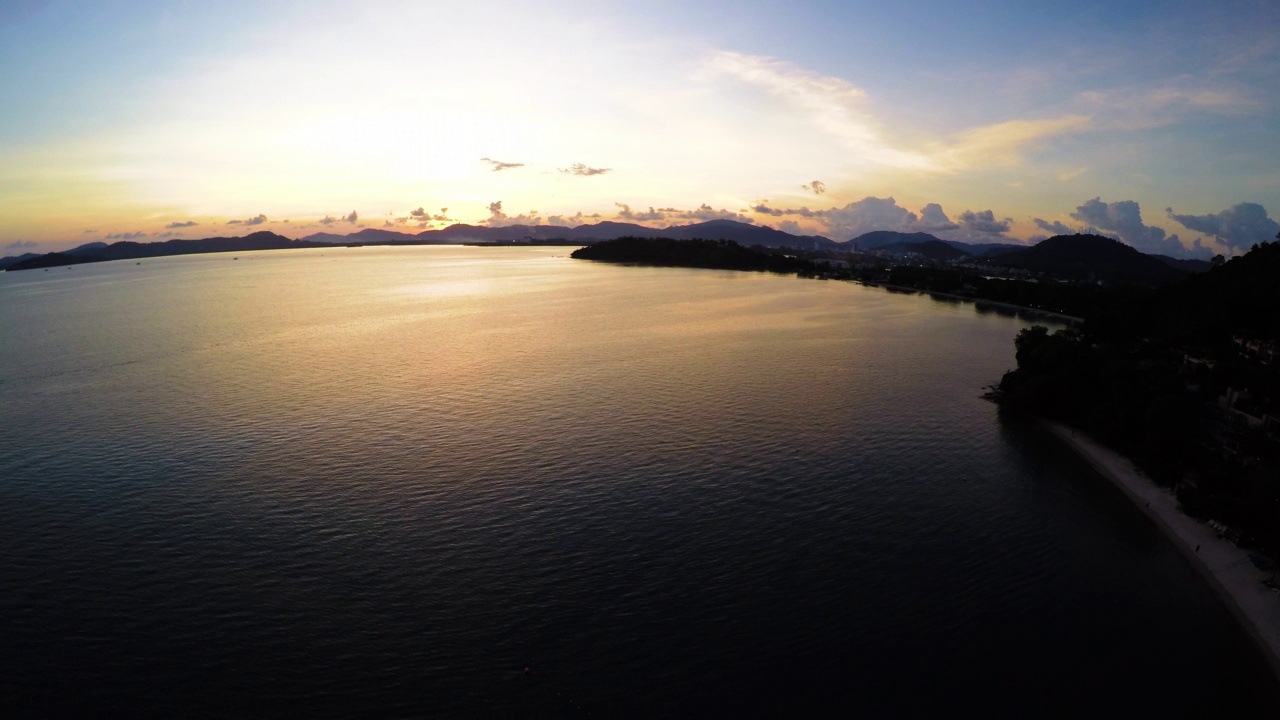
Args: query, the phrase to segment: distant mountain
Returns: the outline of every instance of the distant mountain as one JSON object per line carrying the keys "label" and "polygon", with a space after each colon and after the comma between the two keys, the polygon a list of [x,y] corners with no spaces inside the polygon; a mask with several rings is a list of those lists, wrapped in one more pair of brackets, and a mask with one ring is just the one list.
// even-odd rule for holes
{"label": "distant mountain", "polygon": [[840,245],[822,236],[798,236],[768,227],[755,225],[729,220],[714,220],[706,222],[680,226],[671,226],[657,233],[661,237],[683,239],[729,240],[746,247],[757,245],[768,247],[781,247],[810,250],[833,249]]}
{"label": "distant mountain", "polygon": [[599,241],[617,239],[623,237],[657,237],[662,231],[631,223],[623,223],[612,221],[604,221],[599,223],[582,225],[568,230],[566,237],[572,240]]}
{"label": "distant mountain", "polygon": [[[118,259],[130,259],[167,255],[292,247],[317,247],[354,244],[455,244],[477,242],[563,241],[586,244],[626,237],[721,240],[732,241],[744,246],[763,246],[809,250],[840,249],[843,245],[821,236],[795,235],[767,227],[728,220],[713,221],[657,229],[636,224],[608,221],[571,228],[547,225],[516,225],[496,227],[459,224],[413,234],[380,228],[368,228],[346,235],[325,232],[312,234],[295,241],[266,231],[239,238],[210,238],[199,240],[174,240],[152,243],[122,241],[109,245],[99,242],[86,244],[64,253],[36,256],[32,254],[0,260],[0,269],[19,269]],[[28,265],[37,257],[45,257],[41,265]]]}
{"label": "distant mountain", "polygon": [[957,241],[944,241],[951,245],[963,250],[976,257],[987,257],[1014,251],[1026,249],[1028,245],[1017,243],[965,243]]}
{"label": "distant mountain", "polygon": [[767,227],[727,220],[716,220],[707,222],[656,229],[636,224],[608,221],[569,228],[545,225],[518,225],[495,227],[458,224],[438,230],[428,230],[416,235],[419,240],[446,243],[475,242],[503,242],[565,240],[587,244],[626,237],[686,239],[730,240],[745,246],[757,245],[803,249],[824,249],[835,248],[839,245],[822,236],[798,236]]}
{"label": "distant mountain", "polygon": [[1047,273],[1058,277],[1082,281],[1102,280],[1116,282],[1157,285],[1171,283],[1184,277],[1189,273],[1174,268],[1154,257],[1143,254],[1131,247],[1113,239],[1091,234],[1054,236],[1028,248],[987,257],[984,261],[992,265]]}
{"label": "distant mountain", "polygon": [[367,228],[357,232],[345,235],[323,232],[310,235],[299,238],[300,241],[309,242],[335,244],[351,244],[355,243],[370,244],[383,244],[403,242],[419,242],[417,235],[378,228]]}
{"label": "distant mountain", "polygon": [[65,252],[69,255],[80,255],[93,254],[108,247],[107,243],[99,241],[95,241],[81,245]]}
{"label": "distant mountain", "polygon": [[137,259],[164,256],[221,252],[241,252],[257,250],[320,247],[325,244],[293,240],[265,230],[241,237],[223,237],[192,240],[171,240],[162,242],[144,243],[122,241],[100,247],[91,248],[82,246],[66,253],[49,253],[15,263],[5,268],[10,271],[124,259]]}
{"label": "distant mountain", "polygon": [[913,254],[932,260],[941,261],[953,261],[972,256],[971,254],[944,241],[936,239],[922,242],[900,242],[878,247],[877,252],[895,257],[906,257]]}
{"label": "distant mountain", "polygon": [[1176,269],[1192,273],[1206,272],[1213,267],[1211,261],[1197,259],[1175,258],[1164,255],[1150,255],[1153,257]]}
{"label": "distant mountain", "polygon": [[941,242],[974,257],[982,257],[999,253],[1023,249],[1028,246],[1017,243],[968,243],[960,241],[940,239],[931,234],[922,232],[912,233],[905,233],[894,231],[872,231],[839,244],[850,250],[864,252],[876,250],[895,245],[911,245],[935,242]]}
{"label": "distant mountain", "polygon": [[24,253],[17,256],[9,256],[0,258],[0,270],[4,270],[18,263],[33,259],[41,256],[36,253]]}
{"label": "distant mountain", "polygon": [[886,246],[898,244],[913,244],[929,242],[943,242],[938,238],[928,233],[905,233],[894,231],[872,231],[851,239],[841,244],[848,245],[850,250],[863,251],[875,250]]}
{"label": "distant mountain", "polygon": [[571,258],[646,265],[745,270],[764,270],[783,273],[812,271],[812,262],[789,255],[746,248],[731,240],[677,239],[667,237],[649,238],[625,237],[591,244],[573,251]]}

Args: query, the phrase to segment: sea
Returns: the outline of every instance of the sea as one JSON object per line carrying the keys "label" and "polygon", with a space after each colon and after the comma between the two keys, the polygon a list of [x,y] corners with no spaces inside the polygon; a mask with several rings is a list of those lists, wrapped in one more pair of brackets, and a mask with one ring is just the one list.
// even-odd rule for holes
{"label": "sea", "polygon": [[865,717],[1100,715],[1277,717],[1277,687],[1259,653],[1173,546],[1121,494],[1031,421],[1007,416],[981,394],[1015,364],[1013,338],[1036,317],[856,284],[749,272],[622,266],[570,259],[566,247],[337,247],[161,258],[0,273],[0,699],[7,717],[765,717],[848,714]]}

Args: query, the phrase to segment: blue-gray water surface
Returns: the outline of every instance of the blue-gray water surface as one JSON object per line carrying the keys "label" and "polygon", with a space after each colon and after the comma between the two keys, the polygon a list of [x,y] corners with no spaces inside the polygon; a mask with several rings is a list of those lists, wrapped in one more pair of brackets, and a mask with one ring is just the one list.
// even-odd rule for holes
{"label": "blue-gray water surface", "polygon": [[1029,320],[857,285],[750,273],[615,266],[568,259],[565,248],[335,248],[193,256],[0,274],[0,697],[17,715],[166,717],[574,716],[764,716],[841,711],[879,717],[958,712],[1023,717],[1051,712],[1180,716],[1275,713],[1275,687],[1257,653],[1182,559],[1120,495],[1042,432],[1006,417],[979,395],[1013,365],[1013,337]]}

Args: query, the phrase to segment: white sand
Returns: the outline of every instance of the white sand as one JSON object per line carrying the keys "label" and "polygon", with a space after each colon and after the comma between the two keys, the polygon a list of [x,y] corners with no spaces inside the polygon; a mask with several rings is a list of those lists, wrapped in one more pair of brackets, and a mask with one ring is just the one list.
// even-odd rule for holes
{"label": "white sand", "polygon": [[1157,486],[1127,459],[1087,437],[1084,433],[1056,423],[1046,422],[1048,429],[1075,450],[1101,474],[1110,480],[1156,523],[1191,562],[1262,650],[1276,677],[1280,679],[1280,593],[1263,584],[1271,575],[1270,571],[1260,571],[1251,562],[1246,551],[1219,536],[1212,528],[1182,513],[1173,494]]}

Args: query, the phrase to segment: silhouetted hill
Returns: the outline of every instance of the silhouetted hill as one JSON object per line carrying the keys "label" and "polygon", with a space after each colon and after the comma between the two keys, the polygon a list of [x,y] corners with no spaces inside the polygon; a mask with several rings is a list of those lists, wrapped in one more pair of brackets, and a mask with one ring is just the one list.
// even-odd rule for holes
{"label": "silhouetted hill", "polygon": [[320,247],[325,244],[293,240],[265,230],[241,237],[224,237],[144,243],[122,241],[98,248],[88,248],[84,246],[68,253],[50,253],[10,265],[7,270],[11,271],[83,263],[189,254],[197,254],[221,252],[240,252],[257,250]]}
{"label": "silhouetted hill", "polygon": [[416,234],[378,228],[366,228],[357,232],[344,235],[326,232],[317,233],[299,238],[300,241],[334,244],[382,244],[415,243],[420,241]]}
{"label": "silhouetted hill", "polygon": [[10,267],[18,263],[40,257],[40,255],[36,253],[24,253],[17,256],[9,256],[0,258],[0,270],[8,269]]}
{"label": "silhouetted hill", "polygon": [[1176,285],[1160,289],[1152,298],[1141,322],[1154,332],[1175,342],[1187,341],[1200,344],[1227,342],[1235,332],[1261,338],[1280,339],[1280,241],[1258,245],[1245,255],[1236,257],[1206,272],[1192,275]]}
{"label": "silhouetted hill", "polygon": [[1016,243],[970,243],[952,240],[943,240],[931,234],[922,232],[912,233],[905,233],[894,231],[873,231],[839,244],[846,249],[863,252],[882,249],[892,246],[906,246],[940,242],[974,257],[978,257],[1025,248],[1027,246]]}
{"label": "silhouetted hill", "polygon": [[743,247],[732,240],[652,238],[636,238],[626,237],[596,243],[573,251],[570,256],[577,259],[664,266],[745,270],[761,270],[788,273],[811,269],[811,264],[806,261],[780,254],[767,253]]}
{"label": "silhouetted hill", "polygon": [[946,241],[938,240],[908,243],[895,243],[879,247],[878,252],[888,254],[895,257],[904,257],[913,254],[932,260],[941,261],[952,261],[964,258],[971,257],[970,253],[955,247]]}
{"label": "silhouetted hill", "polygon": [[68,251],[64,254],[73,255],[80,255],[95,254],[109,247],[107,243],[100,241],[96,241],[81,245]]}
{"label": "silhouetted hill", "polygon": [[571,240],[591,242],[616,239],[623,237],[655,237],[661,232],[648,227],[630,223],[624,223],[613,221],[605,221],[595,224],[586,224],[570,229],[566,236]]}
{"label": "silhouetted hill", "polygon": [[1175,269],[1191,273],[1206,272],[1212,268],[1212,263],[1206,260],[1183,258],[1175,258],[1164,255],[1155,254],[1150,256],[1159,260],[1169,266]]}
{"label": "silhouetted hill", "polygon": [[1057,277],[1081,281],[1102,280],[1116,282],[1157,285],[1173,282],[1186,276],[1186,272],[1171,267],[1157,258],[1145,255],[1125,244],[1102,236],[1077,234],[1054,236],[1028,248],[989,256],[984,261],[993,265],[1046,273]]}
{"label": "silhouetted hill", "polygon": [[950,245],[964,250],[975,257],[981,257],[992,256],[1018,250],[1027,249],[1027,245],[1019,243],[965,243],[957,241],[945,241]]}
{"label": "silhouetted hill", "polygon": [[872,231],[856,237],[841,244],[849,246],[850,250],[864,251],[875,250],[886,246],[900,244],[915,244],[929,242],[942,242],[939,238],[927,233],[905,233],[894,231]]}
{"label": "silhouetted hill", "polygon": [[838,244],[822,236],[798,236],[768,227],[755,225],[729,220],[714,220],[706,222],[680,226],[671,226],[660,232],[661,236],[677,239],[729,240],[744,246],[782,247],[811,250],[836,248]]}

